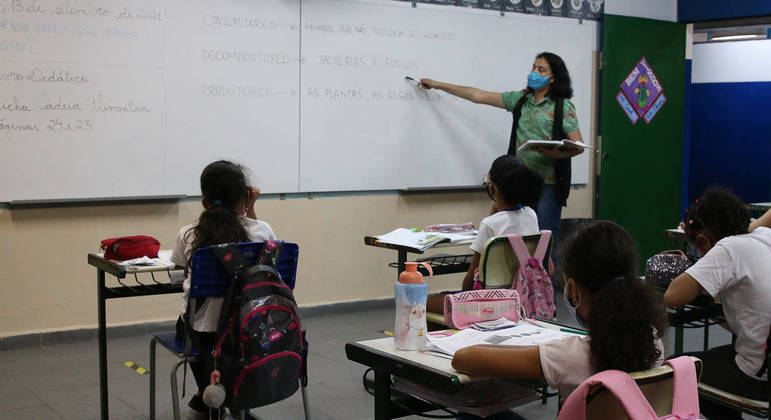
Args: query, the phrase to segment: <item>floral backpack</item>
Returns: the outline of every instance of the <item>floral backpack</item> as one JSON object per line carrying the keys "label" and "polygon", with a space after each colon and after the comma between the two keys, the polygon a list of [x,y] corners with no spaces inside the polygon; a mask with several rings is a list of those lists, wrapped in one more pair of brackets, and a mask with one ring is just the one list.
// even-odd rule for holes
{"label": "floral backpack", "polygon": [[547,319],[554,319],[556,308],[554,300],[554,291],[549,274],[545,268],[543,260],[549,247],[551,236],[551,231],[543,230],[533,256],[528,250],[520,234],[511,234],[507,236],[519,263],[519,268],[512,286],[519,294],[522,307],[527,318],[537,317]]}

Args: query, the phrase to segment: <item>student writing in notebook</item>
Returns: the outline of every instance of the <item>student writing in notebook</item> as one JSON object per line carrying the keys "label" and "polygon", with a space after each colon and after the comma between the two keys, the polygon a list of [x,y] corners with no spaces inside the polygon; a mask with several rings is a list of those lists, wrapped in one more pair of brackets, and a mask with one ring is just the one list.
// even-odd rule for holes
{"label": "student writing in notebook", "polygon": [[[703,360],[703,371],[701,382],[731,393],[752,399],[768,401],[771,388],[766,361],[767,343],[771,338],[771,229],[762,225],[754,226],[752,232],[748,233],[750,218],[745,204],[726,189],[712,188],[689,207],[684,222],[687,240],[703,255],[694,265],[672,281],[663,297],[668,305],[677,306],[689,303],[704,291],[722,301],[724,315],[729,328],[736,336],[735,343],[716,347],[704,352],[688,353]],[[740,413],[705,399],[700,399],[701,412],[711,419],[740,419]]]}
{"label": "student writing in notebook", "polygon": [[[497,158],[493,163],[488,174],[484,179],[485,187],[489,196],[493,202],[492,214],[481,221],[477,235],[470,247],[473,252],[472,261],[462,283],[462,290],[471,290],[485,243],[494,236],[509,234],[525,234],[538,233],[538,220],[534,208],[538,203],[543,185],[543,178],[536,172],[528,167],[519,159],[511,155],[504,155]],[[427,310],[431,312],[443,313],[445,293],[428,297]]]}
{"label": "student writing in notebook", "polygon": [[[277,239],[269,224],[256,218],[254,204],[259,195],[259,189],[249,186],[243,167],[228,161],[217,161],[208,165],[201,174],[200,183],[204,210],[197,221],[180,229],[170,260],[180,266],[186,267],[186,277],[183,284],[183,300],[180,317],[177,322],[177,337],[182,339],[189,333],[194,347],[202,354],[210,352],[214,342],[223,298],[206,298],[197,308],[195,314],[187,314],[187,306],[190,287],[190,262],[193,250],[217,244],[240,242],[263,242]],[[193,410],[208,414],[208,409],[202,401],[201,394],[210,381],[210,369],[202,362],[191,362],[190,365],[199,391],[190,400],[189,405]],[[190,326],[185,325],[189,320]]]}
{"label": "student writing in notebook", "polygon": [[667,316],[660,297],[642,283],[637,274],[637,257],[634,242],[626,230],[614,222],[598,221],[576,232],[563,246],[562,270],[566,303],[577,322],[588,329],[588,336],[574,336],[531,346],[477,345],[461,349],[454,354],[452,365],[457,371],[477,376],[498,377],[515,379],[528,378],[544,379],[552,387],[558,389],[562,398],[566,398],[580,383],[593,374],[603,370],[616,369],[628,372],[650,369],[661,364],[663,353],[662,337],[667,324]]}

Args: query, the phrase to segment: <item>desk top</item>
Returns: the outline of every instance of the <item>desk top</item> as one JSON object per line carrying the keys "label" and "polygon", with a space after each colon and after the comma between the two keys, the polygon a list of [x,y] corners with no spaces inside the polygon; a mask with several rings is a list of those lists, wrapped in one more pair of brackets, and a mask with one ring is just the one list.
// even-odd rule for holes
{"label": "desk top", "polygon": [[365,245],[397,250],[415,253],[422,254],[426,251],[433,249],[460,246],[469,246],[474,240],[466,240],[453,243],[445,242],[439,243],[425,250],[421,250],[417,248],[401,245],[392,244],[379,241],[376,236],[365,236],[364,241]]}
{"label": "desk top", "polygon": [[685,242],[687,239],[685,233],[682,229],[678,228],[674,228],[672,229],[665,229],[663,236],[667,239],[670,239],[682,242]]}
{"label": "desk top", "polygon": [[[181,270],[184,268],[177,266],[173,267],[157,266],[129,266],[119,265],[120,261],[107,259],[104,258],[103,253],[88,253],[88,264],[96,267],[118,278],[125,278],[127,274],[140,273],[164,272]],[[158,254],[166,252],[170,254],[171,250],[161,250]]]}
{"label": "desk top", "polygon": [[[485,377],[476,377],[457,372],[452,367],[450,358],[435,355],[419,351],[404,351],[396,348],[392,337],[369,340],[346,344],[347,359],[370,366],[386,367],[394,374],[419,383],[430,383],[435,388],[440,388],[447,392],[452,392],[464,384],[489,379]],[[543,321],[533,321],[540,327],[559,330],[561,325]]]}

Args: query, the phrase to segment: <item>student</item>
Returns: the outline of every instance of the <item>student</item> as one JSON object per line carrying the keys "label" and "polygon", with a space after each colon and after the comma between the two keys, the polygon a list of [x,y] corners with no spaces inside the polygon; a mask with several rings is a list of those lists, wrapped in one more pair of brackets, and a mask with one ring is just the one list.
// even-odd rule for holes
{"label": "student", "polygon": [[[687,239],[703,256],[691,267],[671,282],[664,296],[667,305],[676,306],[687,304],[704,291],[722,301],[724,315],[729,328],[736,336],[736,343],[714,348],[706,352],[688,353],[703,360],[702,382],[726,391],[752,399],[768,401],[769,385],[764,347],[769,336],[771,321],[771,229],[760,225],[748,234],[749,216],[746,205],[729,191],[719,188],[711,188],[688,208],[684,224]],[[701,410],[707,417],[724,419],[741,418],[741,414],[702,399]]]}
{"label": "student", "polygon": [[[471,290],[476,272],[485,243],[494,236],[517,233],[522,234],[538,233],[538,220],[534,208],[537,204],[540,197],[543,185],[543,179],[538,173],[524,165],[522,161],[514,156],[508,155],[502,155],[494,161],[484,181],[487,192],[493,203],[491,215],[483,219],[480,224],[477,235],[470,247],[474,253],[471,263],[462,283],[462,290]],[[444,298],[446,294],[441,294],[428,297],[427,308],[428,312],[444,313]]]}
{"label": "student", "polygon": [[475,345],[455,352],[452,365],[457,371],[477,376],[545,379],[550,386],[559,390],[563,400],[583,381],[593,374],[603,370],[616,369],[628,372],[644,370],[660,365],[663,354],[662,338],[667,324],[666,313],[659,297],[645,286],[637,275],[637,258],[634,242],[626,230],[614,222],[597,221],[576,232],[563,246],[562,272],[565,283],[564,296],[567,305],[577,322],[588,329],[588,336],[574,336],[532,346]]}
{"label": "student", "polygon": [[[200,181],[204,209],[197,222],[183,227],[179,231],[175,246],[170,259],[175,264],[186,267],[186,277],[183,284],[183,302],[180,315],[177,322],[177,334],[179,338],[184,338],[187,329],[185,323],[190,284],[190,260],[195,249],[223,243],[246,242],[261,242],[277,239],[269,224],[256,218],[253,202],[259,197],[259,189],[249,186],[243,167],[228,161],[217,161],[208,165],[201,174]],[[193,345],[198,349],[199,353],[210,351],[214,342],[223,298],[206,298],[189,317],[191,324],[190,332]],[[210,372],[203,362],[194,363],[190,362],[198,390],[188,404],[195,411],[208,413],[208,409],[202,401],[201,394],[203,390],[210,382]]]}

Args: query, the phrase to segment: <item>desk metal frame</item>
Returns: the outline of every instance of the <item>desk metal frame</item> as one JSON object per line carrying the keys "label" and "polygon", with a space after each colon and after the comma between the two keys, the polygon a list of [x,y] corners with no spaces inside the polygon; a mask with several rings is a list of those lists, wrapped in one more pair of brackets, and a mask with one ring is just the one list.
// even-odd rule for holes
{"label": "desk metal frame", "polygon": [[[169,277],[172,270],[179,270],[179,268],[171,269],[163,267],[143,267],[136,270],[130,270],[126,267],[119,265],[114,261],[108,260],[97,254],[88,254],[88,264],[97,268],[98,316],[99,375],[100,395],[100,405],[101,419],[105,420],[109,418],[108,397],[106,324],[106,299],[156,295],[178,293],[182,292],[182,283],[172,283],[158,282],[155,278],[154,273],[167,273]],[[142,273],[150,273],[152,277],[152,284],[145,284],[140,282],[136,275]],[[117,279],[120,286],[112,287],[107,286],[105,273],[112,275]],[[128,275],[134,275],[134,284],[130,285],[122,282]]]}
{"label": "desk metal frame", "polygon": [[[434,274],[435,275],[459,273],[468,271],[469,262],[461,259],[465,255],[451,255],[425,259],[425,261],[431,264]],[[425,252],[416,248],[400,245],[391,244],[379,241],[375,236],[365,236],[364,241],[365,245],[395,250],[397,251],[396,274],[398,281],[398,276],[404,269],[407,258],[407,253],[423,254]],[[440,243],[429,249],[463,246],[471,245],[472,240],[455,243]],[[418,265],[418,269],[425,274],[427,274],[424,268]]]}

